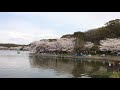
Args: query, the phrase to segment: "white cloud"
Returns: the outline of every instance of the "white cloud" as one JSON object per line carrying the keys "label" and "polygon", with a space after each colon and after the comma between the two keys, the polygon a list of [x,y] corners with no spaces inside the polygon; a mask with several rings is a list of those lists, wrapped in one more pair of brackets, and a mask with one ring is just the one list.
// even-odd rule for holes
{"label": "white cloud", "polygon": [[3,37],[1,38],[0,38],[0,42],[3,43],[16,43],[21,44],[19,43],[25,44],[23,43],[28,44],[35,40],[39,40],[45,38],[56,38],[60,37],[60,36],[56,34],[56,30],[48,28],[35,25],[30,22],[23,20],[18,19],[16,20],[10,20],[12,19],[8,20],[5,22],[0,24],[0,37]]}
{"label": "white cloud", "polygon": [[29,40],[31,40],[33,38],[29,35],[24,33],[18,32],[14,31],[16,32],[11,31],[13,32],[9,32],[9,33],[8,37],[15,38],[19,38]]}
{"label": "white cloud", "polygon": [[14,13],[14,14],[22,16],[30,17],[34,17],[41,18],[41,17],[47,19],[47,20],[56,22],[59,25],[63,25],[68,24],[72,25],[71,24],[76,27],[90,29],[96,28],[104,25],[104,23],[108,22],[108,21],[113,19],[120,18],[120,12],[16,12],[18,13]]}

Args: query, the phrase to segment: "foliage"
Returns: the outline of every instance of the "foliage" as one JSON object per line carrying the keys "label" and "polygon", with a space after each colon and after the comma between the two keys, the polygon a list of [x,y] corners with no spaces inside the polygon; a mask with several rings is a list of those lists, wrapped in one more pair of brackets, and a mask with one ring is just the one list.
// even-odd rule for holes
{"label": "foliage", "polygon": [[[88,31],[84,32],[76,32],[72,35],[76,38],[75,43],[75,50],[80,50],[84,48],[84,50],[87,50],[91,52],[92,51],[97,51],[99,54],[99,52],[101,53],[103,52],[99,51],[99,46],[100,44],[101,45],[100,49],[101,51],[101,48],[105,47],[105,45],[102,44],[102,46],[101,43],[103,40],[107,40],[103,42],[105,43],[106,41],[106,46],[106,48],[108,44],[109,50],[111,46],[111,50],[113,46],[114,48],[114,49],[110,51],[117,50],[118,52],[119,48],[120,48],[118,43],[120,42],[118,39],[120,36],[120,19],[114,19],[116,20],[112,20],[106,23],[105,24],[103,27],[95,28],[97,29],[92,29]],[[90,48],[86,48],[82,46],[85,45],[86,42],[89,42],[94,43],[94,46]],[[109,40],[107,39],[108,37],[109,39]],[[111,41],[113,42],[110,42]]]}
{"label": "foliage", "polygon": [[75,37],[73,38],[78,38],[79,40],[84,41],[85,37],[85,36],[84,32],[79,32],[81,31],[77,32],[74,32],[73,36]]}
{"label": "foliage", "polygon": [[99,46],[98,45],[94,45],[91,49],[93,51],[99,51]]}
{"label": "foliage", "polygon": [[[51,51],[68,51],[66,52],[70,51],[67,49],[69,48],[73,51],[75,52],[73,53],[80,53],[85,51],[89,51],[88,52],[93,54],[98,53],[104,53],[104,50],[105,48],[108,54],[111,53],[108,51],[120,51],[120,38],[119,40],[120,34],[120,19],[114,19],[116,20],[112,20],[106,23],[105,24],[104,26],[94,29],[89,30],[85,32],[74,32],[74,34],[67,34],[62,36],[59,40],[57,39],[41,40],[38,42],[33,43],[29,45],[32,48],[33,52],[36,48],[37,49],[39,50],[35,52]],[[73,43],[75,42],[74,47],[71,41],[68,41],[72,38],[75,38],[74,42],[72,39]],[[67,38],[66,39],[66,40],[63,39]],[[70,43],[72,44],[67,44]],[[87,46],[86,44],[87,42]],[[72,50],[73,49],[75,50]]]}
{"label": "foliage", "polygon": [[111,38],[113,39],[108,38],[105,40],[100,40],[100,50],[103,51],[120,51],[120,39],[118,38]]}
{"label": "foliage", "polygon": [[25,45],[13,44],[9,44],[11,43],[6,44],[0,43],[0,46],[11,48],[9,47],[16,47],[23,46],[27,46],[29,45]]}
{"label": "foliage", "polygon": [[112,72],[112,75],[111,73],[110,78],[120,78],[120,73],[116,72]]}
{"label": "foliage", "polygon": [[102,27],[95,29],[90,30],[86,32],[85,33],[85,39],[86,41],[90,41],[96,44],[99,44],[99,41],[102,40],[106,39],[107,38],[116,38],[120,37],[120,19],[114,19],[116,20],[112,20],[106,23],[104,27]]}
{"label": "foliage", "polygon": [[114,72],[106,72],[96,71],[98,72],[91,73],[91,77],[94,78],[120,78],[120,72],[112,71]]}
{"label": "foliage", "polygon": [[97,71],[91,74],[92,79],[93,78],[109,78],[110,74],[110,72],[105,72]]}
{"label": "foliage", "polygon": [[64,35],[60,38],[72,38],[74,36],[71,34],[67,34],[65,35]]}
{"label": "foliage", "polygon": [[62,38],[58,39],[54,41],[50,42],[50,41],[46,39],[47,40],[42,40],[33,42],[30,44],[30,48],[32,52],[37,53],[44,53],[57,52],[55,53],[67,52],[68,53],[73,51],[74,47],[74,38],[69,38],[71,39],[65,38]]}
{"label": "foliage", "polygon": [[80,39],[78,40],[88,41],[93,43],[99,45],[99,41],[102,40],[106,39],[107,38],[116,38],[120,37],[120,19],[114,19],[116,20],[112,20],[106,23],[105,24],[104,26],[94,29],[89,30],[85,32],[76,32],[72,35],[75,37]]}
{"label": "foliage", "polygon": [[57,39],[48,39],[50,43],[51,42],[57,41]]}

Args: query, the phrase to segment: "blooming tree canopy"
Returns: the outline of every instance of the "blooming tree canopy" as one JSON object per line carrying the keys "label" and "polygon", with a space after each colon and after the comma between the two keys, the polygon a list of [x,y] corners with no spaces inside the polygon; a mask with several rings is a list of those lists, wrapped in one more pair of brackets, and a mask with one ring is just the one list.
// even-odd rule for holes
{"label": "blooming tree canopy", "polygon": [[66,38],[62,38],[58,39],[55,41],[50,42],[48,39],[41,40],[39,41],[35,41],[30,44],[30,50],[34,53],[42,53],[46,52],[61,51],[72,52],[74,49],[75,41],[74,43],[74,38],[68,38],[70,39]]}
{"label": "blooming tree canopy", "polygon": [[94,45],[94,43],[90,42],[85,42],[87,43],[83,46],[86,48],[92,48]]}
{"label": "blooming tree canopy", "polygon": [[98,48],[102,51],[120,51],[120,39],[118,38],[114,38],[112,39],[108,38],[105,40],[100,40],[100,42],[101,46]]}

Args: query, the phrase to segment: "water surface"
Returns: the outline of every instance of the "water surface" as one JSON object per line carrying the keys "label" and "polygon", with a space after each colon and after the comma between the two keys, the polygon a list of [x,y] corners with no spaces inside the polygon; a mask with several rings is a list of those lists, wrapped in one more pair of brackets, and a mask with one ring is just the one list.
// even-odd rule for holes
{"label": "water surface", "polygon": [[0,50],[0,78],[108,78],[112,75],[114,71],[118,73],[119,73],[120,65],[120,61],[116,61],[102,60],[98,60],[74,59],[67,59],[51,57],[52,58],[37,56],[31,56],[28,51],[20,51],[20,54],[17,54],[17,51],[11,50],[13,51],[7,50]]}

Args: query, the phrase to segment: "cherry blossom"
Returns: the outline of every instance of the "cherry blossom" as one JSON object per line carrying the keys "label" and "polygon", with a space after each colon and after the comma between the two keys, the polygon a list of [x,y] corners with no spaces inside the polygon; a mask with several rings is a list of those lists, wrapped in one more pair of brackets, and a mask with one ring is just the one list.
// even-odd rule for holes
{"label": "cherry blossom", "polygon": [[102,51],[120,51],[120,39],[118,38],[111,38],[113,39],[108,38],[105,40],[100,40],[100,43],[101,45],[99,49]]}
{"label": "cherry blossom", "polygon": [[31,52],[36,53],[52,52],[55,51],[61,51],[72,52],[74,49],[75,42],[73,41],[76,39],[72,38],[67,39],[69,38],[59,38],[61,39],[56,39],[56,41],[54,41],[50,42],[48,39],[44,39],[39,41],[35,41],[30,44],[30,48]]}

